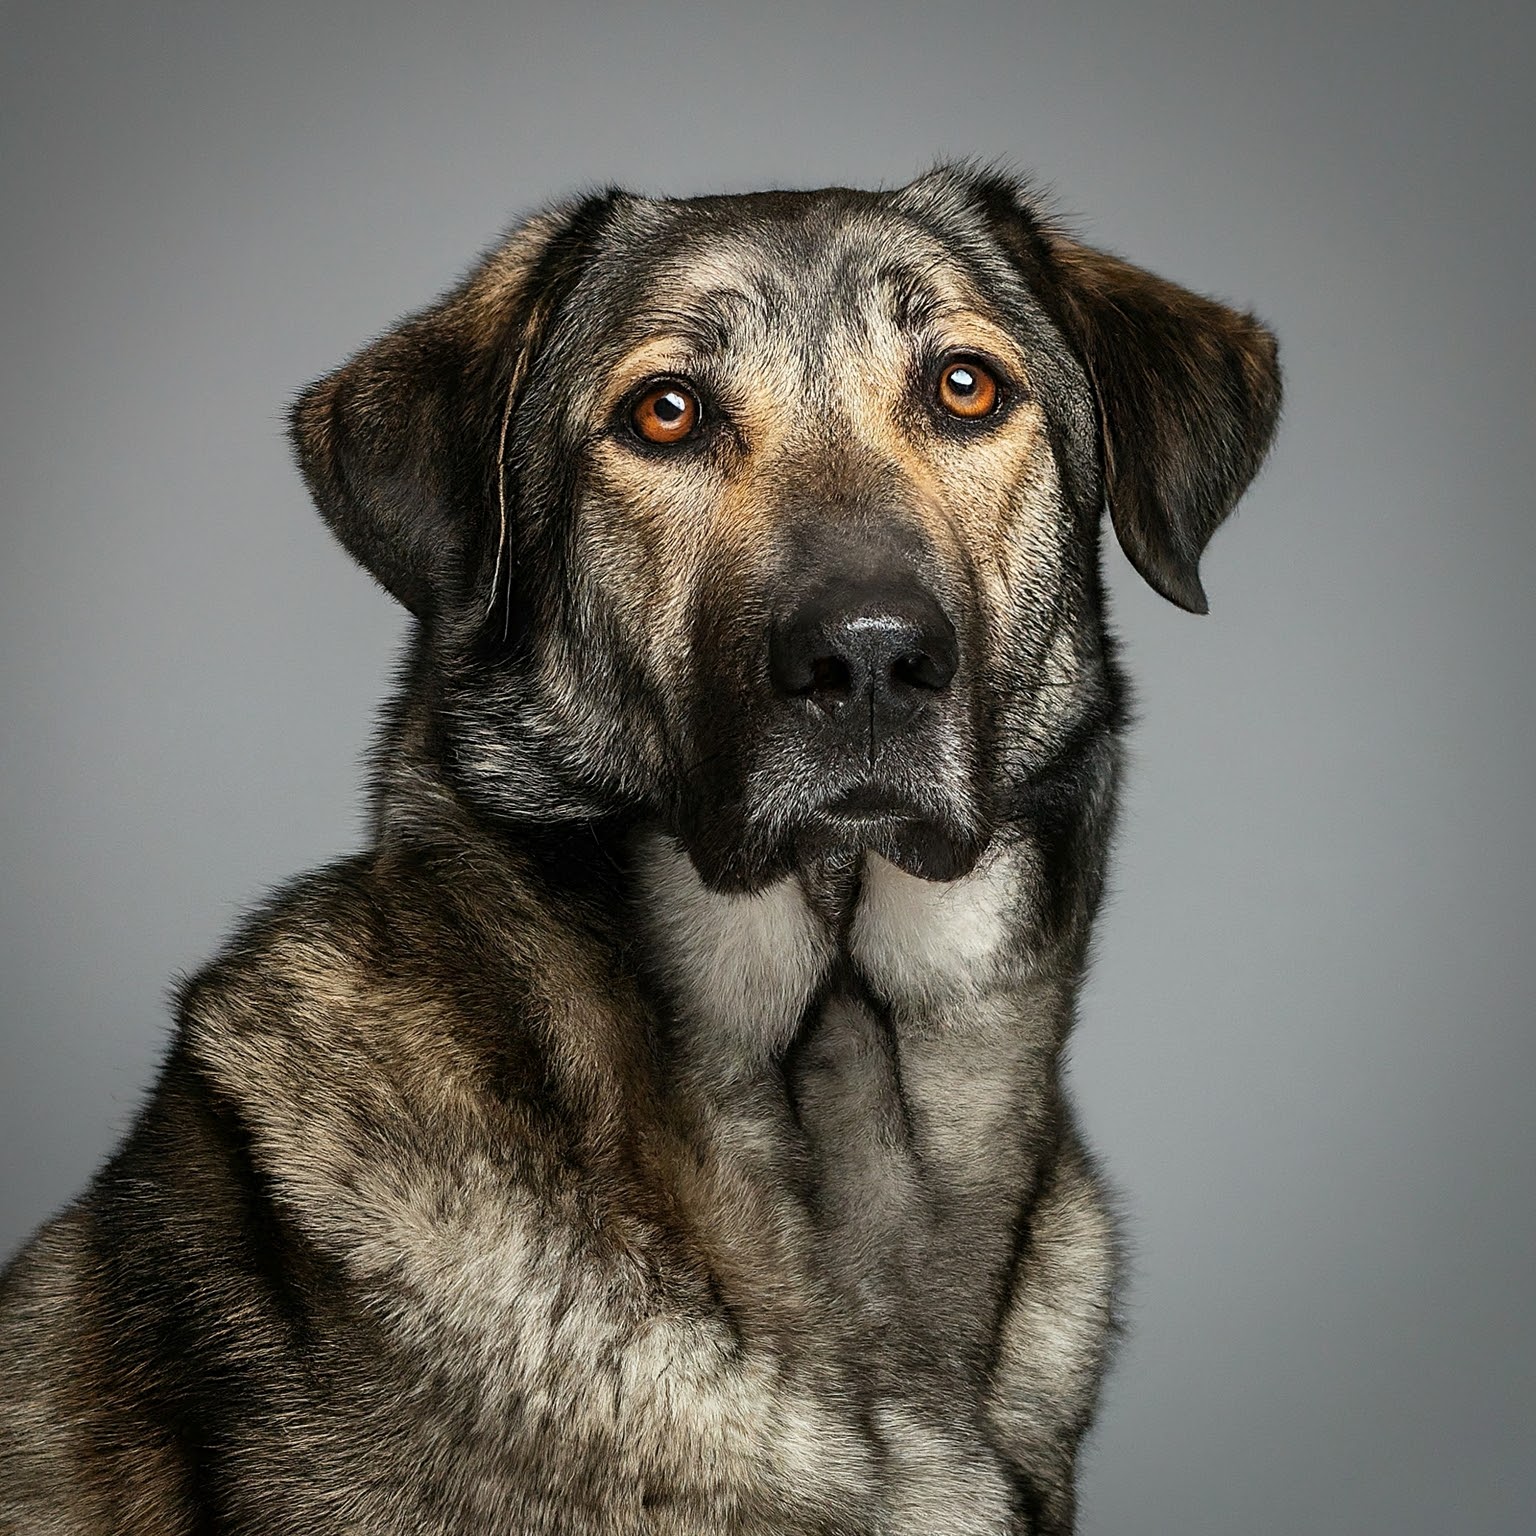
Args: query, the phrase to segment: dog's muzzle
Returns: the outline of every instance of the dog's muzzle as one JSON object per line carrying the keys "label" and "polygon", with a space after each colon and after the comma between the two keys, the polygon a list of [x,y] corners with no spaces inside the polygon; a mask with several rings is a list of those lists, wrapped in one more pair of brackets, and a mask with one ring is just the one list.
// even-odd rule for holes
{"label": "dog's muzzle", "polygon": [[852,543],[796,583],[789,583],[768,636],[768,673],[776,701],[780,760],[804,798],[794,837],[803,857],[814,858],[819,850],[871,848],[915,869],[948,872],[971,857],[956,826],[955,809],[968,800],[967,786],[946,782],[957,720],[966,710],[960,691],[961,648],[957,625],[904,550],[887,544]]}
{"label": "dog's muzzle", "polygon": [[700,747],[712,774],[695,776],[679,812],[680,829],[700,871],[714,884],[748,888],[787,869],[845,863],[870,850],[928,879],[953,879],[971,866],[986,838],[986,806],[977,774],[967,616],[953,611],[936,588],[933,556],[915,534],[890,517],[874,529],[851,530],[835,521],[801,532],[792,559],[771,578],[764,594],[770,622],[748,640],[755,685],[738,696],[744,708],[722,700],[714,677],[700,689]]}

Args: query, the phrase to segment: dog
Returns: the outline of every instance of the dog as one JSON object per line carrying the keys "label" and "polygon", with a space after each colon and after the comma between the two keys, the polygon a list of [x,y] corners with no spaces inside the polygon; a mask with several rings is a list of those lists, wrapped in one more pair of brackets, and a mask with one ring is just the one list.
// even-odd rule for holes
{"label": "dog", "polygon": [[1102,1183],[1076,1129],[1059,1071],[1113,827],[1128,694],[1103,612],[1100,513],[1146,581],[1182,609],[1204,612],[1200,553],[1261,465],[1281,403],[1275,337],[1256,320],[1072,239],[1010,175],[959,164],[892,191],[825,190],[663,200],[605,191],[528,218],[447,294],[301,394],[290,417],[300,471],[340,543],[414,616],[407,661],[379,737],[368,849],[281,890],[180,993],[174,1044],[135,1128],[86,1193],[26,1246],[0,1285],[0,1529],[7,1533],[768,1536],[1059,1536],[1074,1527],[1075,1462],[1116,1328],[1117,1236]]}

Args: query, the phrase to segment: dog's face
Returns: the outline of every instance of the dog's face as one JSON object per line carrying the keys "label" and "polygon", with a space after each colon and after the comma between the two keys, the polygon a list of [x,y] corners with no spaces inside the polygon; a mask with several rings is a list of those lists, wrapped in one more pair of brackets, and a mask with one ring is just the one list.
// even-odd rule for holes
{"label": "dog's face", "polygon": [[792,869],[843,864],[869,848],[928,878],[955,878],[973,866],[1028,784],[1115,707],[1100,614],[1097,524],[1106,497],[1127,553],[1161,592],[1202,609],[1198,555],[1263,456],[1279,400],[1273,339],[1253,321],[1051,233],[1011,184],[946,170],[889,195],[836,191],[661,202],[610,194],[539,218],[516,233],[452,295],[307,392],[294,413],[301,460],[321,506],[346,543],[424,621],[444,760],[462,792],[495,815],[542,818],[642,813],[675,831],[708,884],[748,890]]}

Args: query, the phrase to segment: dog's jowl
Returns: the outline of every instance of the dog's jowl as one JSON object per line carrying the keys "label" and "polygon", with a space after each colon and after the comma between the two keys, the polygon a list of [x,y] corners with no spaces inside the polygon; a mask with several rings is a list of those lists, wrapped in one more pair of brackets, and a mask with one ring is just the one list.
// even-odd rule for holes
{"label": "dog's jowl", "polygon": [[21,1252],[0,1289],[0,1530],[10,1533],[476,1536],[599,1533],[956,1536],[1072,1530],[1076,1447],[1090,1421],[1115,1316],[1116,1237],[1059,1077],[1114,815],[1126,692],[1102,618],[1101,512],[1139,572],[1175,605],[1203,611],[1200,553],[1260,464],[1279,408],[1275,340],[1257,321],[1071,240],[1006,179],[957,167],[883,194],[838,190],[665,201],[612,192],[546,211],[515,230],[454,290],[301,394],[291,418],[301,472],[340,541],[415,616],[409,662],[380,739],[368,850],[285,888],[182,993],[174,1048],[129,1139],[85,1194]]}

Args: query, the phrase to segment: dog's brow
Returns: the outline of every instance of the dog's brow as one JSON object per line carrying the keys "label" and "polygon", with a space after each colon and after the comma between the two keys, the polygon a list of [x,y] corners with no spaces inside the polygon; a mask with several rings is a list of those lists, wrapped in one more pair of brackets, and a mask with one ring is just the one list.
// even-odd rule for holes
{"label": "dog's brow", "polygon": [[891,317],[899,328],[919,329],[959,315],[975,314],[979,308],[977,296],[958,280],[948,263],[935,260],[918,267],[888,266],[873,275],[873,284],[886,294]]}
{"label": "dog's brow", "polygon": [[987,350],[1009,362],[1021,374],[1027,371],[1024,357],[1015,338],[990,305],[946,263],[936,259],[920,267],[886,266],[871,276],[871,285],[883,295],[890,318],[895,327],[938,351],[971,346]]}
{"label": "dog's brow", "polygon": [[629,328],[637,339],[612,371],[608,393],[615,399],[648,375],[669,372],[687,372],[706,365],[729,350],[744,321],[764,308],[765,294],[754,295],[738,288],[719,288],[688,296],[683,302],[649,303],[632,318]]}
{"label": "dog's brow", "polygon": [[636,317],[635,328],[648,337],[670,335],[683,339],[690,348],[704,354],[717,353],[729,348],[734,334],[748,317],[763,310],[766,296],[735,288],[716,288],[692,294],[686,292],[675,299],[664,296],[661,301],[648,304]]}
{"label": "dog's brow", "polygon": [[724,350],[723,341],[687,334],[673,324],[646,338],[622,356],[603,385],[603,409],[610,409],[631,389],[648,377],[669,374],[692,374]]}

